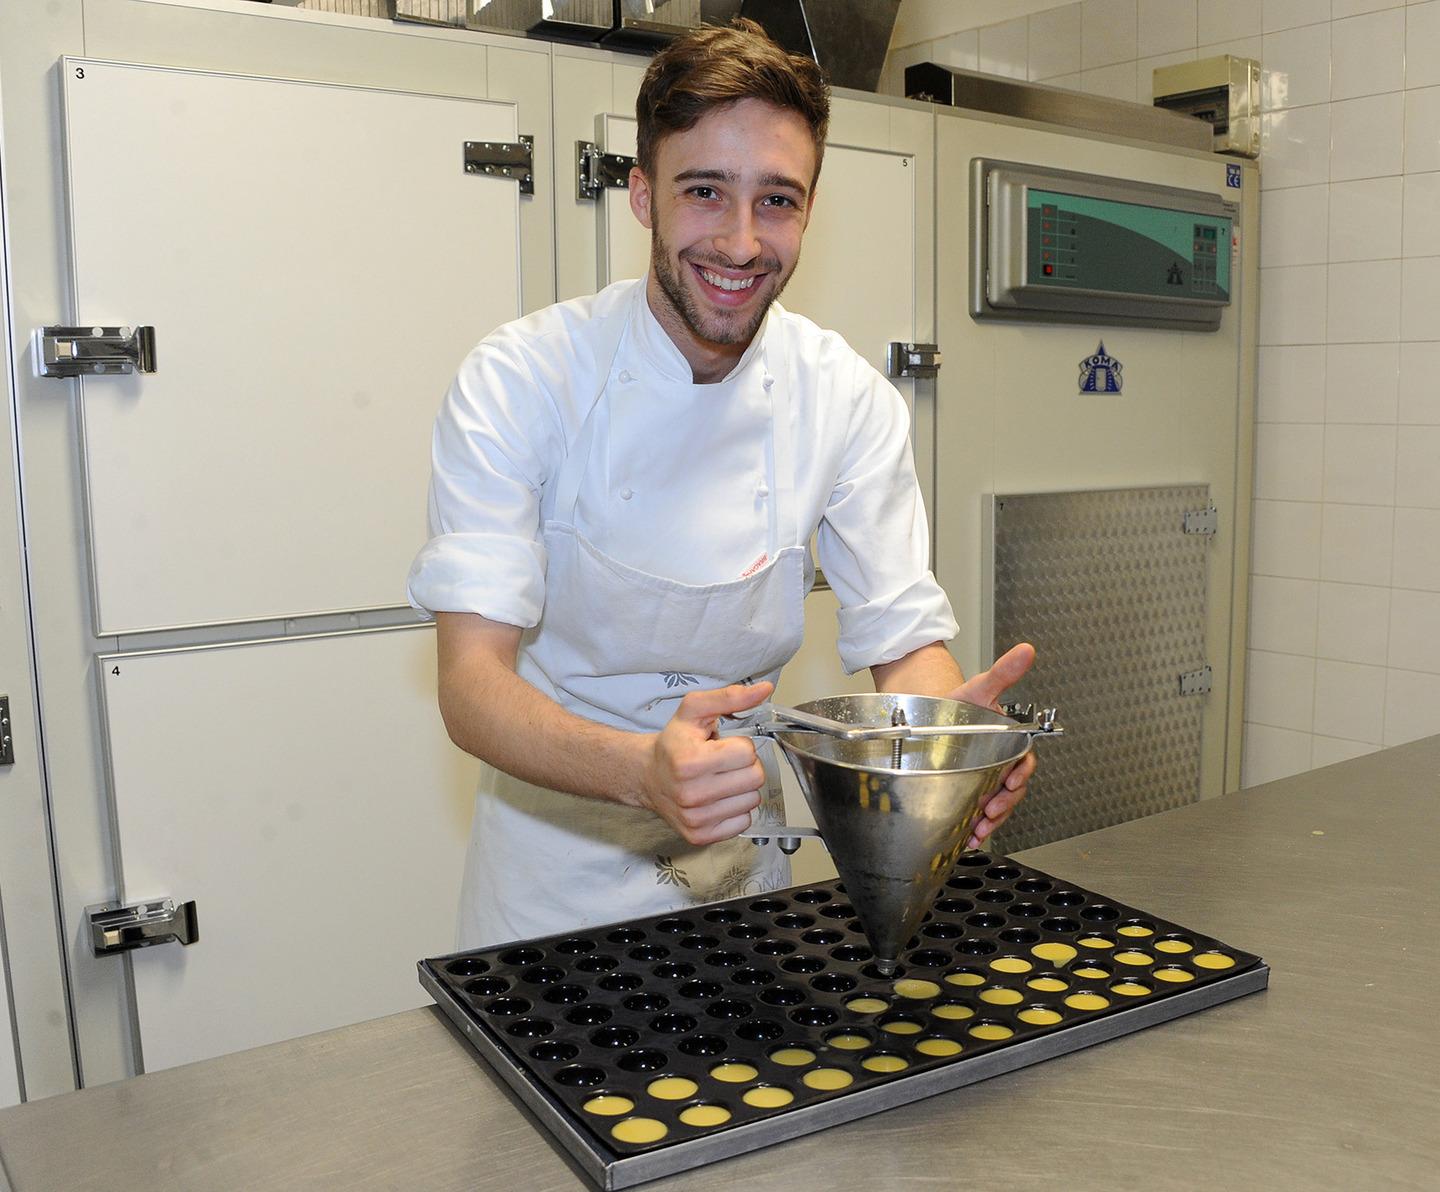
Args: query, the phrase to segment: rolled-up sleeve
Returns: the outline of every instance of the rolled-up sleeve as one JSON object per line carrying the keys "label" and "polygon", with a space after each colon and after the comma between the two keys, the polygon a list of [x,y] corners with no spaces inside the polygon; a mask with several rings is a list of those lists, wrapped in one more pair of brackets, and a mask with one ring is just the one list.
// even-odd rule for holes
{"label": "rolled-up sleeve", "polygon": [[839,601],[839,656],[847,673],[893,661],[924,645],[953,638],[958,630],[948,598],[930,571],[928,523],[914,467],[907,407],[898,391],[858,356],[850,378],[855,396],[839,475],[817,533],[818,560]]}
{"label": "rolled-up sleeve", "polygon": [[540,495],[561,438],[552,403],[528,367],[518,343],[501,337],[483,342],[466,359],[446,395],[434,427],[428,510],[429,539],[413,561],[406,584],[411,605],[424,612],[475,612],[493,620],[527,629],[538,623],[544,603],[545,552],[540,531]]}

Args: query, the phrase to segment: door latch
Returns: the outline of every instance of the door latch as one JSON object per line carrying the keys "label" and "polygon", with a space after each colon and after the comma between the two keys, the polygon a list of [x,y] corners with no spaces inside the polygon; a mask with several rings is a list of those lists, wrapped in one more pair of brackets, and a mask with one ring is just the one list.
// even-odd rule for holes
{"label": "door latch", "polygon": [[99,956],[113,954],[175,941],[187,946],[199,939],[196,905],[194,900],[178,904],[172,899],[165,898],[129,904],[110,902],[85,907],[94,955]]}
{"label": "door latch", "polygon": [[39,376],[65,378],[83,375],[107,374],[152,373],[156,371],[155,329],[151,326],[125,327],[94,327],[46,326],[34,332],[34,358]]}

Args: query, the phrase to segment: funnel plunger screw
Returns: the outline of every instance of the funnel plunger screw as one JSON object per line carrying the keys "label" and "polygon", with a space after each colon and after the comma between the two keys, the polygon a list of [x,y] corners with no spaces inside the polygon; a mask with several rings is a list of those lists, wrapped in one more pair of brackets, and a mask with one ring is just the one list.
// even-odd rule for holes
{"label": "funnel plunger screw", "polygon": [[[898,770],[902,768],[903,746],[903,738],[897,738],[892,742],[891,768]],[[908,724],[904,710],[900,707],[896,707],[893,711],[891,717],[891,727],[905,726]]]}
{"label": "funnel plunger screw", "polygon": [[897,967],[896,960],[877,957],[875,963],[876,968],[883,977],[890,977],[894,975]]}

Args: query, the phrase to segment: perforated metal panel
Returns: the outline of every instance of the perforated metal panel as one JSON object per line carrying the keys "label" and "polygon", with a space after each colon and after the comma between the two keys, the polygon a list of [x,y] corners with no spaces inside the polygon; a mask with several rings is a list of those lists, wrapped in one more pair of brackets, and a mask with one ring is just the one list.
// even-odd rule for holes
{"label": "perforated metal panel", "polygon": [[1037,665],[1014,691],[1016,698],[1058,706],[1066,737],[1037,745],[1040,767],[1026,801],[997,836],[996,850],[1015,851],[1194,802],[1199,796],[1203,694],[1181,694],[1181,676],[1205,667],[1206,535],[1184,532],[1185,513],[1209,506],[1209,485],[999,496],[992,497],[994,602],[992,646],[996,654],[1023,639],[1037,646]]}

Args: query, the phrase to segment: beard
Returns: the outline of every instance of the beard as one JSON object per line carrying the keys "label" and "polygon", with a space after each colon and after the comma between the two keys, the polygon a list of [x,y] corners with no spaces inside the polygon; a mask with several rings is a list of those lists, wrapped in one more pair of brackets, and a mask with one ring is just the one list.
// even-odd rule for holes
{"label": "beard", "polygon": [[[771,305],[778,297],[793,274],[798,258],[789,271],[780,277],[780,262],[773,259],[760,260],[757,264],[770,272],[767,279],[756,284],[769,285],[772,278],[778,278],[768,293],[762,296],[752,311],[747,313],[706,310],[684,281],[673,263],[674,258],[657,225],[652,230],[651,264],[661,291],[673,313],[697,339],[713,344],[730,346],[748,344],[759,329]],[[685,262],[720,269],[733,267],[723,262],[709,263],[698,258],[685,256],[679,269],[688,268]]]}

